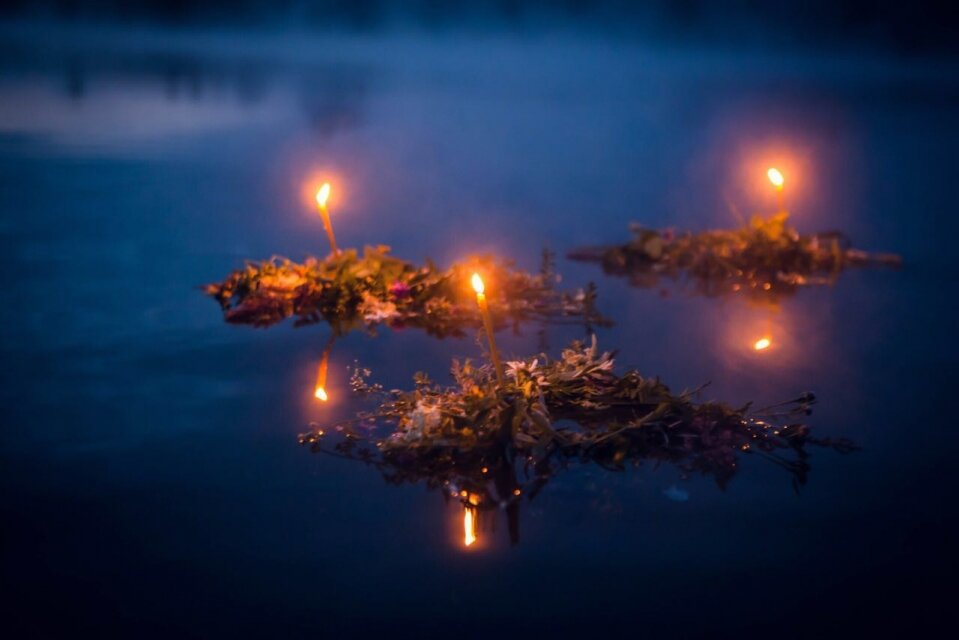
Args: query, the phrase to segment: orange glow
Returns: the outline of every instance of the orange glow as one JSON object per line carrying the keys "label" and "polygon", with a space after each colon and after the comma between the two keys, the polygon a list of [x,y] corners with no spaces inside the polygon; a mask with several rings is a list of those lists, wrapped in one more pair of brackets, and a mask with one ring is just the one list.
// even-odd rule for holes
{"label": "orange glow", "polygon": [[765,350],[771,346],[771,339],[767,337],[759,338],[753,345],[754,350],[759,351]]}
{"label": "orange glow", "polygon": [[[356,185],[350,182],[350,176],[331,167],[320,167],[298,175],[296,181],[298,196],[298,202],[315,216],[318,209],[327,208],[335,208],[339,211],[349,203],[357,196],[355,189]],[[322,195],[325,202],[320,202]]]}
{"label": "orange glow", "polygon": [[785,180],[783,175],[777,168],[771,167],[767,171],[767,176],[769,180],[776,188],[781,190],[783,188]]}
{"label": "orange glow", "polygon": [[468,507],[464,508],[463,527],[464,525],[464,544],[468,547],[475,543],[477,539],[476,534],[475,513],[475,509]]}
{"label": "orange glow", "polygon": [[471,283],[472,287],[477,294],[480,295],[484,294],[485,290],[485,286],[483,280],[477,272],[472,275]]}
{"label": "orange glow", "polygon": [[318,205],[322,208],[326,208],[331,189],[330,183],[325,181],[316,193],[316,201]]}
{"label": "orange glow", "polygon": [[323,402],[328,402],[328,395],[326,389],[328,366],[330,356],[335,339],[331,336],[325,347],[318,367],[314,393],[315,398]]}

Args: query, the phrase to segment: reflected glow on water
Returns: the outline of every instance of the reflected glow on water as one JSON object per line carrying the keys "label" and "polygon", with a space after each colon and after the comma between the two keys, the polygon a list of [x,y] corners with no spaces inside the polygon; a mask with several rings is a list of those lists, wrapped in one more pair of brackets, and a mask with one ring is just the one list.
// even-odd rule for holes
{"label": "reflected glow on water", "polygon": [[471,507],[463,507],[463,514],[464,546],[469,547],[477,541],[475,518],[475,509]]}
{"label": "reflected glow on water", "polygon": [[335,341],[332,335],[327,342],[325,347],[318,367],[314,395],[319,401],[326,402],[329,400],[328,394],[326,389],[330,355]]}

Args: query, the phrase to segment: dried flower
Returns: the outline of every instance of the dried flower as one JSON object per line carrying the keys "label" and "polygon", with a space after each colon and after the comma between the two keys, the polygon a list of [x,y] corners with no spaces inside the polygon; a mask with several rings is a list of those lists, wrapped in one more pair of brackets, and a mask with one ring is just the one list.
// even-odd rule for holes
{"label": "dried flower", "polygon": [[[390,457],[379,462],[397,474],[395,454],[405,451],[402,473],[419,479],[442,469],[463,485],[465,481],[459,474],[469,466],[465,460],[481,460],[504,447],[503,433],[511,434],[506,444],[514,454],[540,466],[555,456],[617,468],[647,459],[671,462],[688,474],[694,471],[713,476],[721,486],[735,475],[737,458],[754,448],[777,452],[777,462],[792,472],[798,484],[804,482],[808,467],[803,447],[817,444],[847,451],[855,447],[846,440],[813,439],[807,429],[796,424],[771,429],[770,420],[805,415],[813,399],[810,394],[765,410],[747,411],[716,402],[696,403],[693,392],[674,394],[656,378],[646,378],[634,369],[617,376],[611,353],[598,351],[595,336],[590,344],[572,343],[557,361],[544,355],[508,362],[508,389],[499,389],[490,366],[474,366],[470,361],[453,363],[454,387],[438,388],[428,378],[418,375],[414,391],[381,393],[383,400],[375,411],[362,414],[363,420],[395,425],[391,434],[381,439],[353,432],[349,422],[333,426],[352,434],[349,447],[363,440]],[[301,438],[304,443],[318,444],[319,437],[307,433]],[[363,382],[353,385],[366,396],[368,386]],[[353,377],[362,381],[367,371]]]}
{"label": "dried flower", "polygon": [[780,213],[767,218],[756,216],[748,224],[738,229],[676,234],[672,228],[658,231],[634,225],[632,240],[622,245],[574,250],[568,255],[572,259],[600,262],[607,274],[627,276],[634,287],[659,288],[664,279],[685,285],[690,284],[695,292],[706,296],[725,295],[747,295],[757,299],[775,302],[781,295],[794,295],[801,286],[831,284],[846,267],[879,265],[900,266],[901,257],[889,254],[870,254],[850,248],[848,239],[840,233],[834,232],[802,236],[788,224],[788,214]]}
{"label": "dried flower", "polygon": [[402,281],[395,281],[389,288],[389,293],[394,299],[401,300],[409,298],[412,290],[408,284]]}
{"label": "dried flower", "polygon": [[595,290],[564,293],[553,289],[554,276],[550,273],[530,274],[489,258],[474,258],[443,271],[429,262],[421,267],[392,257],[387,246],[365,247],[361,257],[355,249],[348,249],[324,259],[308,258],[301,264],[276,258],[259,263],[251,263],[222,282],[205,286],[205,291],[218,300],[228,322],[268,326],[295,315],[297,326],[323,321],[329,322],[337,334],[360,328],[371,330],[381,324],[421,328],[436,336],[465,335],[466,331],[482,325],[475,299],[463,284],[472,272],[478,270],[488,273],[497,286],[489,301],[494,317],[500,325],[580,319],[586,326],[610,324],[595,309]]}
{"label": "dried flower", "polygon": [[392,302],[384,301],[368,293],[365,293],[362,301],[357,310],[359,314],[367,324],[376,324],[393,319],[397,314],[397,306]]}

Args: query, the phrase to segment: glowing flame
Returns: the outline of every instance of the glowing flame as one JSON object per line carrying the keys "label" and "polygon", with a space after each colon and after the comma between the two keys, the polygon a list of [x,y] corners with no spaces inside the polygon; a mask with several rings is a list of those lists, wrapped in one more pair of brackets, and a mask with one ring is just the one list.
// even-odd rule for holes
{"label": "glowing flame", "polygon": [[322,185],[319,189],[316,194],[316,202],[321,208],[325,208],[330,194],[331,187],[328,182]]}
{"label": "glowing flame", "polygon": [[478,273],[474,273],[472,276],[471,283],[472,287],[477,294],[483,294],[485,291],[485,287],[484,283],[482,279]]}
{"label": "glowing flame", "polygon": [[468,547],[477,541],[474,509],[468,507],[464,509],[464,517],[463,521],[464,529],[464,544]]}
{"label": "glowing flame", "polygon": [[325,389],[321,386],[317,386],[315,390],[314,395],[317,399],[324,402],[328,401],[328,395]]}
{"label": "glowing flame", "polygon": [[771,166],[767,171],[767,176],[770,182],[778,189],[782,189],[784,185],[784,177],[782,173],[777,169]]}
{"label": "glowing flame", "polygon": [[759,339],[754,343],[753,348],[757,351],[761,351],[766,349],[771,346],[771,341],[768,337],[764,337]]}

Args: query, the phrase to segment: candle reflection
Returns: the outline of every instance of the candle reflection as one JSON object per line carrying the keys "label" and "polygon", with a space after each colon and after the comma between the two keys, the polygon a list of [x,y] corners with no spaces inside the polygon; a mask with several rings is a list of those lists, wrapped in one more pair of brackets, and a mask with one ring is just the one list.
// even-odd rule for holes
{"label": "candle reflection", "polygon": [[464,544],[468,547],[475,543],[477,539],[476,534],[475,511],[474,507],[464,507],[464,515],[463,519],[464,533]]}
{"label": "candle reflection", "polygon": [[314,393],[315,398],[323,402],[327,402],[329,398],[326,388],[328,365],[329,359],[335,339],[333,335],[328,340],[324,349],[318,369],[316,383]]}

